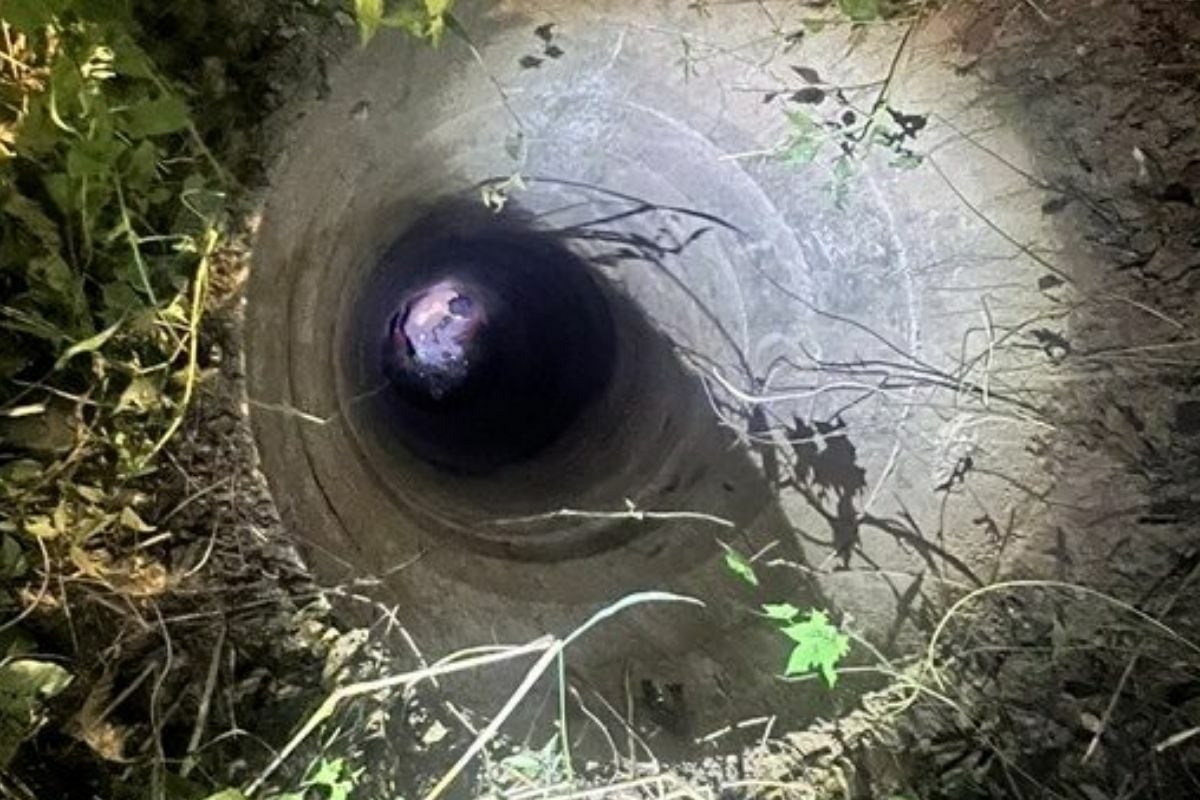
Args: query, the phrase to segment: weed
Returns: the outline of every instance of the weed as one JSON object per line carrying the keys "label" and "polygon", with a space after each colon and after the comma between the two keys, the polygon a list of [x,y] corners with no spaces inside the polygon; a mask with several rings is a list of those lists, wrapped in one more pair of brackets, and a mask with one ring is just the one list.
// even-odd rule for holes
{"label": "weed", "polygon": [[344,758],[328,758],[323,756],[312,765],[296,791],[275,796],[272,800],[305,800],[310,789],[318,789],[327,800],[348,800],[363,772],[362,767],[356,770],[351,767]]}
{"label": "weed", "polygon": [[[788,607],[789,616],[780,620],[786,623],[780,630],[783,635],[796,642],[783,673],[788,677],[818,669],[830,688],[837,682],[836,667],[849,651],[849,637],[829,622],[827,614],[819,610],[810,610],[807,620],[797,621],[800,611]],[[764,610],[771,608],[764,605]]]}
{"label": "weed", "polygon": [[[18,620],[61,603],[49,594],[52,574],[60,585],[77,577],[137,600],[161,594],[171,583],[166,569],[134,546],[153,529],[137,510],[147,501],[129,482],[154,470],[154,458],[180,423],[198,380],[197,330],[204,305],[208,259],[221,242],[224,204],[220,171],[196,133],[185,94],[159,74],[132,36],[132,23],[119,4],[56,0],[5,3],[2,19],[5,69],[0,70],[0,371],[0,568],[13,588],[0,602],[16,619],[8,624],[19,638]],[[7,725],[0,767],[16,752],[12,743],[34,731],[37,703],[62,689],[70,677],[63,666],[25,657],[10,649],[0,688],[9,700],[0,711]]]}
{"label": "weed", "polygon": [[[811,609],[806,618],[801,620],[801,610],[789,602],[761,605],[763,617],[779,625],[780,634],[794,643],[783,671],[784,677],[791,677],[817,670],[830,688],[836,686],[838,666],[849,651],[850,638],[830,622],[827,612]],[[759,580],[753,568],[753,561],[722,542],[725,553],[725,565],[735,576],[753,586],[759,586]]]}
{"label": "weed", "polygon": [[71,673],[58,664],[31,656],[33,643],[25,639],[10,642],[0,668],[0,763],[6,764],[11,761],[22,741],[35,733],[45,723],[44,704],[66,689],[72,681]]}
{"label": "weed", "polygon": [[[70,663],[30,655],[47,649],[33,644],[29,630],[57,624],[68,614],[68,592],[79,586],[115,596],[118,605],[137,612],[168,593],[179,580],[149,546],[171,534],[145,521],[151,498],[139,488],[157,469],[158,457],[178,431],[205,375],[200,334],[212,261],[225,245],[227,173],[197,132],[191,89],[167,78],[144,49],[134,4],[70,0],[11,0],[0,7],[0,354],[0,571],[6,659],[0,669],[0,769],[5,768],[22,741],[37,731],[45,702],[71,682]],[[364,40],[379,27],[400,27],[435,43],[442,34],[452,0],[427,0],[390,9],[369,2],[356,4]]]}
{"label": "weed", "polygon": [[724,560],[728,569],[740,579],[753,586],[759,586],[759,581],[751,563],[745,556],[721,542],[725,552]]}
{"label": "weed", "polygon": [[403,30],[418,38],[427,40],[436,45],[440,42],[450,21],[449,16],[454,0],[405,0],[390,3],[385,0],[354,0],[354,10],[362,44],[366,45],[381,28],[395,28]]}
{"label": "weed", "polygon": [[[771,148],[730,155],[725,158],[772,157],[794,167],[813,165],[824,152],[834,150],[827,163],[830,179],[825,185],[837,208],[844,210],[848,204],[858,164],[877,151],[885,154],[891,167],[902,170],[916,169],[925,159],[914,147],[917,136],[927,125],[927,116],[899,110],[892,102],[891,89],[911,36],[928,4],[925,0],[894,3],[883,0],[840,0],[833,16],[805,19],[803,28],[789,33],[777,30],[784,44],[783,53],[789,53],[809,33],[818,33],[830,24],[851,24],[856,36],[861,25],[870,22],[888,23],[901,17],[907,20],[886,75],[881,80],[850,87],[826,80],[817,69],[803,64],[791,64],[790,69],[798,82],[763,92],[763,103],[782,102],[786,126],[782,139]],[[870,92],[866,103],[860,102],[862,91]]]}
{"label": "weed", "polygon": [[525,785],[554,785],[570,777],[558,736],[548,740],[542,748],[536,750],[523,747],[494,763],[488,773],[487,778],[490,784],[495,788]]}

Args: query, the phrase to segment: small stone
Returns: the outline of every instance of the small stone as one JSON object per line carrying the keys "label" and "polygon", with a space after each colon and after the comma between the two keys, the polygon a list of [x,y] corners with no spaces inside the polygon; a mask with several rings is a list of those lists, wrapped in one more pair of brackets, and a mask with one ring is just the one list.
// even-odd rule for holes
{"label": "small stone", "polygon": [[428,747],[443,741],[450,732],[439,720],[434,720],[421,738],[423,744]]}

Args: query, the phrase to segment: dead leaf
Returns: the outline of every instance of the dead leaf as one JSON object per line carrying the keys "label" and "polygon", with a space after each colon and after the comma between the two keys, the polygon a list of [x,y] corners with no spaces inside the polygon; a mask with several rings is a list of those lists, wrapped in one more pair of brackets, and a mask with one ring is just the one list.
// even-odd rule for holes
{"label": "dead leaf", "polygon": [[115,590],[128,596],[140,599],[161,596],[170,588],[172,581],[170,573],[162,563],[139,556],[135,556],[131,559],[114,566],[109,579]]}
{"label": "dead leaf", "polygon": [[113,676],[107,672],[93,685],[78,712],[68,725],[67,730],[72,737],[83,742],[104,760],[122,763],[129,761],[125,756],[125,744],[129,733],[128,729],[113,723],[102,716],[111,702],[113,691]]}

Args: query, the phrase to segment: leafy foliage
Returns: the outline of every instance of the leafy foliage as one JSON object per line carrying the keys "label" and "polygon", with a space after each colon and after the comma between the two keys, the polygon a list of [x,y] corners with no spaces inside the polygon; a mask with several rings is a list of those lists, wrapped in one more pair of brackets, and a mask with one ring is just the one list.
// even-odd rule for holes
{"label": "leafy foliage", "polygon": [[488,771],[487,778],[492,787],[502,791],[507,788],[512,789],[530,785],[551,785],[563,781],[566,777],[567,767],[565,755],[561,749],[559,737],[552,737],[538,750],[525,746],[494,762]]}
{"label": "leafy foliage", "polygon": [[[767,619],[780,625],[779,631],[794,643],[784,670],[785,676],[794,676],[818,670],[830,688],[836,685],[837,677],[836,667],[849,651],[849,637],[832,624],[826,612],[812,609],[805,620],[800,620],[802,611],[790,602],[766,603],[761,606],[762,615]],[[721,543],[725,553],[725,566],[738,578],[755,587],[760,583],[750,560],[728,545]]]}
{"label": "leafy foliage", "polygon": [[747,558],[727,545],[721,543],[725,551],[725,563],[728,569],[735,575],[752,586],[758,586],[759,582],[752,565]]}
{"label": "leafy foliage", "polygon": [[[816,68],[802,64],[791,64],[792,82],[763,93],[763,103],[782,102],[787,124],[785,137],[769,154],[792,166],[812,165],[824,151],[834,151],[826,162],[831,177],[826,186],[838,208],[844,210],[848,204],[857,162],[865,160],[871,153],[881,151],[890,156],[888,166],[903,170],[917,169],[923,162],[923,156],[914,149],[914,141],[929,121],[925,115],[905,113],[894,106],[890,98],[898,56],[887,75],[878,83],[855,86],[843,86],[822,76]],[[805,20],[804,27],[790,33],[780,32],[786,45],[783,52],[788,53],[801,42],[808,33],[817,33],[836,21],[849,22],[857,37],[863,35],[863,23],[890,21],[906,15],[921,13],[927,0],[839,0],[828,18],[819,16]],[[873,94],[865,103],[861,95],[865,89]],[[902,51],[909,39],[905,34],[898,46]]]}
{"label": "leafy foliage", "polygon": [[779,156],[787,163],[793,165],[803,165],[811,163],[819,153],[825,141],[823,133],[819,127],[807,114],[790,110],[785,112],[791,127],[788,135],[788,139]]}
{"label": "leafy foliage", "polygon": [[784,603],[780,604],[763,604],[763,612],[769,619],[789,622],[799,614],[800,610],[790,603]]}
{"label": "leafy foliage", "polygon": [[[153,380],[167,395],[177,367],[186,315],[184,292],[219,220],[222,201],[199,143],[189,136],[190,116],[186,100],[163,80],[129,36],[121,18],[97,16],[106,5],[60,0],[52,3],[5,6],[5,14],[16,34],[9,56],[17,66],[0,84],[7,114],[0,121],[0,327],[7,333],[0,346],[0,401],[6,409],[19,398],[37,396],[49,377],[65,388],[84,389],[96,378],[106,390],[121,391],[137,377]],[[93,406],[103,406],[104,397],[92,397]]]}
{"label": "leafy foliage", "polygon": [[880,0],[837,0],[840,11],[855,22],[865,22],[878,19],[882,16],[882,12]]}
{"label": "leafy foliage", "polygon": [[825,612],[813,609],[805,621],[793,622],[782,628],[782,633],[796,643],[785,666],[785,675],[791,676],[818,669],[831,689],[837,682],[836,667],[849,651],[849,638],[830,622]]}
{"label": "leafy foliage", "polygon": [[[827,146],[837,152],[830,165],[831,179],[827,185],[838,208],[844,209],[848,201],[856,164],[875,150],[890,154],[889,166],[903,170],[917,169],[923,162],[923,156],[913,149],[913,141],[926,124],[925,116],[904,113],[883,102],[870,116],[864,116],[855,110],[843,90],[832,87],[826,92],[810,86],[787,94],[787,103],[800,105],[806,108],[787,107],[783,110],[789,124],[786,136],[775,155],[789,165],[804,166],[813,163]],[[793,67],[795,71],[807,80],[816,78],[816,72],[806,67]],[[774,91],[766,96],[772,101],[784,93]]]}
{"label": "leafy foliage", "polygon": [[[162,76],[134,40],[125,4],[84,0],[8,0],[0,9],[5,29],[0,75],[0,537],[0,572],[18,588],[21,580],[67,571],[135,598],[156,595],[170,584],[165,568],[135,548],[139,537],[154,530],[136,510],[146,499],[127,485],[127,479],[153,469],[153,458],[180,420],[196,378],[196,332],[202,310],[208,258],[220,242],[223,208],[218,168],[196,134],[186,95]],[[23,664],[27,686],[39,681],[41,698],[68,678],[60,666],[25,660],[11,663],[0,677],[0,693],[12,681],[11,669]],[[9,612],[33,596],[14,591],[0,598],[0,607]]]}
{"label": "leafy foliage", "polygon": [[6,659],[0,669],[0,765],[8,765],[22,741],[35,731],[41,724],[41,708],[43,703],[65,690],[72,680],[70,673],[60,665],[41,659],[18,656]]}
{"label": "leafy foliage", "polygon": [[350,766],[345,758],[330,758],[322,757],[314,763],[296,791],[280,795],[274,800],[305,800],[310,789],[318,789],[326,800],[348,800],[357,784],[363,772],[362,768],[355,770]]}
{"label": "leafy foliage", "polygon": [[418,38],[426,39],[435,45],[439,43],[446,29],[450,13],[454,0],[401,0],[395,3],[384,0],[354,0],[354,10],[362,44],[366,45],[381,28],[399,28]]}
{"label": "leafy foliage", "polygon": [[785,667],[784,675],[791,676],[819,670],[829,686],[834,687],[837,679],[836,667],[849,651],[849,638],[830,622],[827,614],[823,611],[812,609],[805,620],[797,622],[802,612],[790,603],[762,605],[763,613],[769,619],[782,623],[781,632],[795,643]]}

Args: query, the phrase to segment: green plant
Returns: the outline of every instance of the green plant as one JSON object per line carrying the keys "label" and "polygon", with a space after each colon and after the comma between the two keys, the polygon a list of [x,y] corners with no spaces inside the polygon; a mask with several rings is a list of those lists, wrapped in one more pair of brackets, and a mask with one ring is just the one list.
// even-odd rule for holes
{"label": "green plant", "polygon": [[[769,620],[778,624],[780,633],[794,643],[783,672],[788,678],[818,670],[830,688],[836,685],[837,677],[836,668],[849,651],[850,641],[848,636],[830,622],[827,612],[811,609],[806,619],[800,620],[801,610],[789,602],[761,605],[762,614]],[[738,578],[755,587],[759,586],[759,580],[753,568],[753,559],[745,556],[725,543],[719,543],[725,551],[725,566]]]}
{"label": "green plant", "polygon": [[301,782],[298,790],[276,796],[273,800],[305,800],[310,789],[318,789],[326,800],[348,800],[363,771],[362,767],[356,770],[351,767],[344,758],[328,758],[323,756],[310,766],[308,773]]}
{"label": "green plant", "polygon": [[449,23],[449,16],[454,0],[401,0],[395,3],[384,0],[354,0],[354,10],[362,44],[367,44],[381,28],[399,28],[418,38],[426,39],[435,45],[439,43]]}
{"label": "green plant", "polygon": [[493,763],[488,772],[488,780],[495,788],[516,787],[523,785],[554,785],[570,778],[570,771],[558,736],[556,736],[549,739],[543,747],[537,750],[527,747],[523,747]]}
{"label": "green plant", "polygon": [[[912,148],[913,141],[926,124],[925,116],[904,113],[885,103],[865,118],[854,109],[842,90],[809,87],[788,94],[788,102],[811,106],[811,111],[787,107],[783,111],[788,121],[788,130],[783,141],[771,154],[790,165],[801,166],[812,164],[828,146],[837,150],[830,167],[831,179],[826,185],[839,209],[844,209],[849,199],[856,164],[873,152],[880,151],[890,156],[888,163],[893,169],[913,170],[923,164],[924,156]],[[815,71],[803,67],[794,69],[807,79],[820,80]],[[828,104],[827,109],[818,115],[816,106]]]}
{"label": "green plant", "polygon": [[[789,33],[777,28],[775,33],[783,39],[783,54],[789,53],[808,33],[817,34],[832,24],[850,25],[852,37],[863,36],[863,23],[886,23],[896,28],[892,21],[903,18],[904,24],[887,73],[880,81],[848,87],[827,79],[815,68],[802,64],[791,64],[792,80],[762,94],[765,103],[782,103],[787,125],[781,140],[774,147],[740,154],[734,157],[769,156],[792,166],[813,165],[824,152],[833,151],[824,164],[831,176],[825,185],[838,209],[847,208],[858,163],[879,151],[887,155],[890,167],[903,170],[916,169],[925,159],[914,147],[916,137],[927,125],[927,116],[903,112],[894,105],[891,95],[897,71],[913,33],[930,3],[926,0],[840,0],[830,14],[803,19],[803,27]],[[864,103],[862,91],[868,92]]]}
{"label": "green plant", "polygon": [[784,674],[789,677],[818,670],[830,688],[836,685],[837,677],[836,668],[849,651],[849,637],[832,624],[824,611],[813,609],[803,621],[799,620],[801,611],[788,603],[777,605],[764,604],[763,609],[768,618],[781,623],[780,632],[795,643],[784,670]]}
{"label": "green plant", "polygon": [[750,560],[734,549],[722,542],[718,542],[725,551],[724,560],[727,568],[740,579],[753,586],[759,586],[759,581]]}
{"label": "green plant", "polygon": [[11,761],[21,743],[39,729],[45,721],[43,710],[44,704],[66,689],[72,681],[72,675],[61,665],[31,655],[32,642],[14,639],[0,664],[0,765]]}
{"label": "green plant", "polygon": [[[0,445],[0,566],[11,590],[0,599],[0,607],[21,617],[42,609],[52,576],[75,575],[136,601],[159,594],[170,585],[168,570],[136,545],[152,528],[137,510],[147,501],[132,481],[154,470],[155,458],[179,426],[199,379],[198,330],[205,303],[210,259],[221,242],[224,208],[220,170],[196,133],[185,93],[160,75],[133,37],[134,25],[123,4],[70,0],[13,0],[0,7],[3,56],[0,71]],[[35,583],[22,594],[21,583]]]}
{"label": "green plant", "polygon": [[855,22],[867,22],[879,19],[884,15],[880,0],[838,0],[838,8],[846,17]]}

